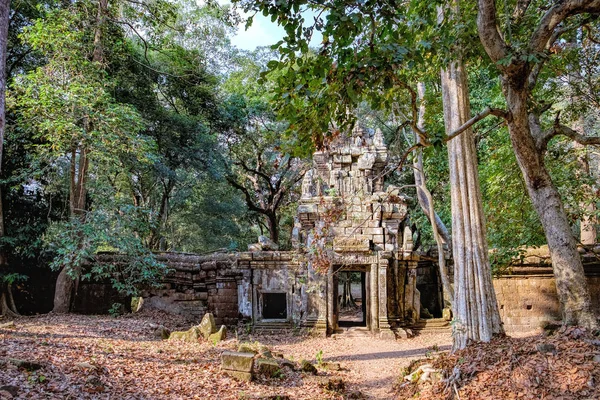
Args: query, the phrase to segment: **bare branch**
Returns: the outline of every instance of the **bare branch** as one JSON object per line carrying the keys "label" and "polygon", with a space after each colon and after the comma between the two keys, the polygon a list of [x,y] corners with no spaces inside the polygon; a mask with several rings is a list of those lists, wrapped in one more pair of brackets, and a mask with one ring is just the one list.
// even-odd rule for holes
{"label": "bare branch", "polygon": [[574,141],[583,145],[587,145],[600,146],[600,136],[591,136],[583,135],[567,126],[560,124],[558,117],[553,127],[553,128],[541,134],[540,135],[537,141],[537,145],[540,150],[545,150],[549,141],[553,138],[557,136],[565,136],[569,138]]}
{"label": "bare branch", "polygon": [[443,141],[447,142],[453,139],[458,136],[473,125],[479,121],[490,115],[492,115],[506,119],[507,117],[507,112],[502,110],[487,107],[480,113],[470,119],[461,126],[454,131],[447,135],[447,136]]}
{"label": "bare branch", "polygon": [[600,12],[600,0],[568,0],[564,1],[557,1],[546,13],[542,18],[537,29],[533,34],[529,42],[529,50],[534,53],[543,51],[555,33],[556,29],[564,20],[570,16],[586,13],[596,13]]}

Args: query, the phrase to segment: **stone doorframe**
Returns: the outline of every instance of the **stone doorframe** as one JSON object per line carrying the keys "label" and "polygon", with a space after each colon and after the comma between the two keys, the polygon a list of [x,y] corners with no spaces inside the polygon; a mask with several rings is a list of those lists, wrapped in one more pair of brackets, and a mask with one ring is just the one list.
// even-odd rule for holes
{"label": "stone doorframe", "polygon": [[337,292],[336,284],[338,280],[334,278],[334,272],[346,270],[357,271],[365,271],[366,295],[364,301],[367,301],[367,315],[366,317],[367,327],[372,333],[378,334],[382,337],[396,338],[391,328],[388,318],[387,295],[387,269],[389,266],[389,259],[378,258],[378,262],[369,264],[355,265],[344,265],[330,268],[327,275],[327,329],[328,333],[333,333],[338,327],[338,315],[336,314],[337,302],[335,295]]}

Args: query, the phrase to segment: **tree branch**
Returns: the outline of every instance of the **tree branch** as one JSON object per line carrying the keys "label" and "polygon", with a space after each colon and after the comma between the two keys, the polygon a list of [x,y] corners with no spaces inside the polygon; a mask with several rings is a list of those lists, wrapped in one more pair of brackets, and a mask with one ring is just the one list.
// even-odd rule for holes
{"label": "tree branch", "polygon": [[512,15],[513,21],[513,23],[518,23],[525,14],[531,2],[531,0],[518,0]]}
{"label": "tree branch", "polygon": [[487,107],[480,113],[470,119],[461,126],[454,131],[447,135],[447,136],[443,141],[447,142],[453,139],[458,136],[473,125],[479,121],[490,115],[492,115],[506,119],[507,117],[507,112],[503,111],[504,110],[495,109]]}
{"label": "tree branch", "polygon": [[556,136],[562,135],[567,137],[574,141],[583,145],[589,145],[600,146],[600,136],[591,136],[583,135],[576,131],[564,125],[560,124],[557,117],[557,119],[553,127],[553,128],[547,131],[541,135],[538,141],[538,148],[541,150],[545,150],[549,141]]}
{"label": "tree branch", "polygon": [[596,13],[600,12],[600,0],[568,0],[564,1],[557,1],[546,13],[542,18],[536,30],[533,34],[529,42],[529,50],[534,53],[543,51],[552,37],[556,29],[567,17],[584,13]]}
{"label": "tree branch", "polygon": [[480,40],[489,56],[493,62],[497,62],[502,59],[507,57],[509,48],[500,33],[498,27],[496,7],[494,0],[478,0],[478,7],[477,24]]}
{"label": "tree branch", "polygon": [[227,177],[226,179],[230,185],[239,190],[244,194],[247,205],[250,210],[262,214],[266,214],[266,210],[263,209],[255,205],[251,196],[247,188],[240,184],[234,179],[231,177]]}

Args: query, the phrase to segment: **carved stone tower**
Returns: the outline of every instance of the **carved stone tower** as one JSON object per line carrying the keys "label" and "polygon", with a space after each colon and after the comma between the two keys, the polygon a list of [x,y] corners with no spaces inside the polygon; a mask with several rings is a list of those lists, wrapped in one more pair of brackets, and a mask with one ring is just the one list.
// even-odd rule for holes
{"label": "carved stone tower", "polygon": [[419,318],[419,294],[416,288],[416,266],[418,258],[412,253],[412,233],[405,222],[407,209],[405,198],[396,187],[388,186],[384,191],[384,179],[388,169],[388,155],[381,131],[369,133],[357,127],[348,135],[339,135],[326,150],[314,152],[313,167],[306,175],[302,184],[302,195],[298,210],[297,243],[307,256],[309,285],[314,288],[308,295],[305,325],[334,332],[339,328],[340,312],[338,297],[339,273],[350,272],[361,276],[362,292],[363,326],[372,332],[392,336],[394,327]]}

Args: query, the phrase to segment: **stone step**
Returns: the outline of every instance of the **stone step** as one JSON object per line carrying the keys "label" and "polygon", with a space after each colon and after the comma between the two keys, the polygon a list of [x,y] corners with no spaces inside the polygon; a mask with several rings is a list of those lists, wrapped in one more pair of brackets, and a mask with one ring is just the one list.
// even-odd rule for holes
{"label": "stone step", "polygon": [[444,319],[440,318],[436,318],[432,319],[422,319],[408,328],[417,334],[436,333],[448,333],[452,330],[450,325],[448,321]]}
{"label": "stone step", "polygon": [[289,331],[293,329],[293,326],[291,322],[262,322],[254,324],[253,329],[253,333],[262,334],[277,334],[285,331]]}
{"label": "stone step", "polygon": [[371,331],[365,327],[340,327],[330,336],[333,338],[344,338],[365,337],[371,337],[372,335]]}
{"label": "stone step", "polygon": [[447,320],[440,318],[437,318],[433,319],[422,319],[417,322],[412,326],[416,327],[445,327],[450,326],[449,322]]}

